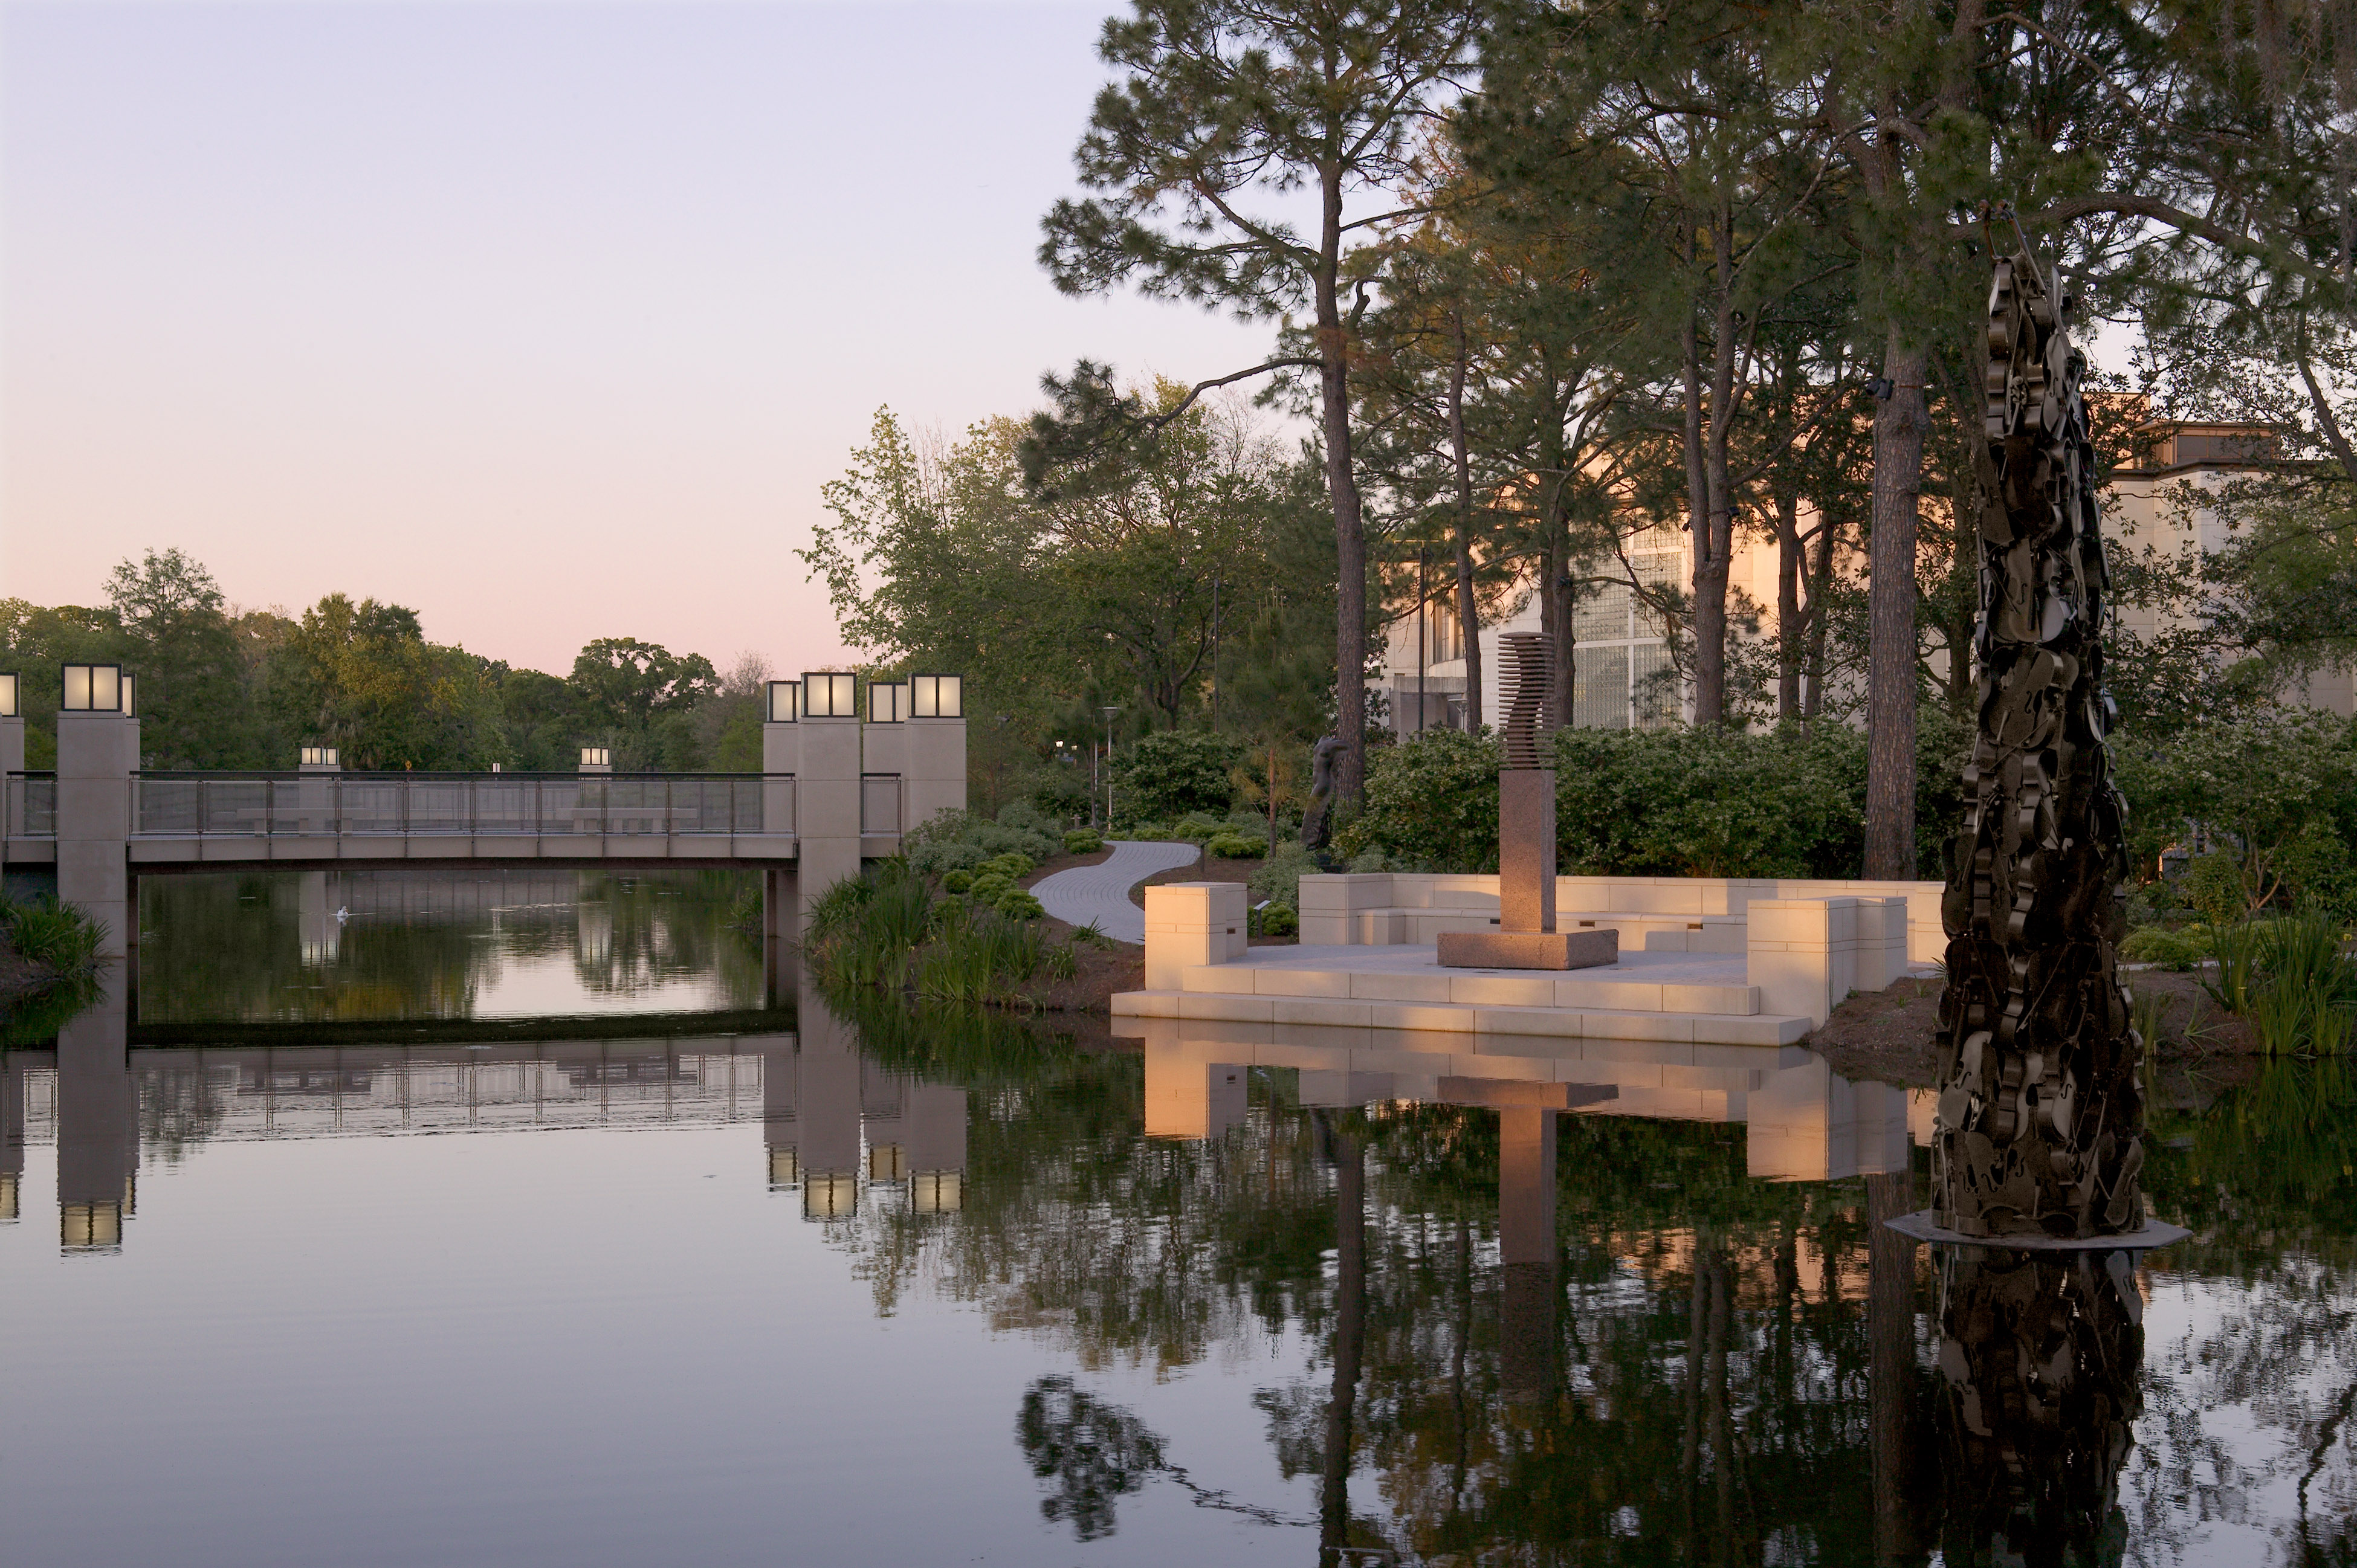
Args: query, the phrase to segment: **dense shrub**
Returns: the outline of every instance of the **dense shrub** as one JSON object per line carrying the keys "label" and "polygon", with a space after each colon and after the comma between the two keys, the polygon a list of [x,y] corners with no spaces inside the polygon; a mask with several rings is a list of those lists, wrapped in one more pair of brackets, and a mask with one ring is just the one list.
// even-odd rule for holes
{"label": "dense shrub", "polygon": [[1349,856],[1377,847],[1404,865],[1429,871],[1493,872],[1497,869],[1498,776],[1502,756],[1497,739],[1437,729],[1398,746],[1371,750],[1363,809],[1335,835],[1335,849]]}
{"label": "dense shrub", "polygon": [[2129,806],[2127,829],[2132,857],[2141,875],[2155,875],[2163,851],[2188,841],[2196,823],[2231,854],[2246,905],[2314,903],[2345,918],[2357,917],[2357,723],[2318,712],[2262,712],[2240,720],[2193,725],[2154,741],[2126,735],[2114,746],[2116,778]]}
{"label": "dense shrub", "polygon": [[1200,811],[1216,820],[1228,814],[1233,792],[1231,772],[1242,757],[1240,746],[1226,738],[1202,731],[1169,731],[1145,736],[1115,754],[1112,767],[1117,824],[1170,821]]}
{"label": "dense shrub", "polygon": [[1790,728],[1757,735],[1715,727],[1636,732],[1567,729],[1557,734],[1559,865],[1566,874],[1706,876],[1855,876],[1862,864],[1866,747],[1864,736],[1840,725],[1819,725],[1811,733]]}
{"label": "dense shrub", "polygon": [[[1842,725],[1824,725],[1806,733],[1793,726],[1765,732],[1686,727],[1651,731],[1563,730],[1555,737],[1559,870],[1567,875],[1855,877],[1862,874],[1866,737]],[[1338,832],[1335,847],[1355,864],[1378,851],[1385,866],[1423,871],[1493,872],[1497,867],[1497,772],[1501,758],[1497,741],[1441,730],[1372,754],[1364,810]],[[1918,750],[1919,875],[1938,878],[1940,849],[1961,818],[1964,734],[1927,713]]]}
{"label": "dense shrub", "polygon": [[1249,918],[1250,935],[1274,937],[1294,936],[1298,933],[1299,924],[1297,911],[1287,905],[1272,902],[1252,909]]}
{"label": "dense shrub", "polygon": [[1248,901],[1254,904],[1265,901],[1298,910],[1298,881],[1301,875],[1318,873],[1322,869],[1317,858],[1294,841],[1280,841],[1276,855],[1268,857],[1248,878]]}
{"label": "dense shrub", "polygon": [[1084,854],[1096,853],[1103,848],[1103,840],[1101,834],[1091,829],[1081,829],[1065,832],[1062,841],[1065,853],[1072,854]]}
{"label": "dense shrub", "polygon": [[978,871],[995,857],[1011,854],[1025,856],[1032,865],[1059,853],[1062,847],[1062,832],[1028,801],[1017,801],[1004,808],[994,821],[973,812],[943,811],[909,833],[903,840],[903,853],[912,870],[937,878],[953,870]]}

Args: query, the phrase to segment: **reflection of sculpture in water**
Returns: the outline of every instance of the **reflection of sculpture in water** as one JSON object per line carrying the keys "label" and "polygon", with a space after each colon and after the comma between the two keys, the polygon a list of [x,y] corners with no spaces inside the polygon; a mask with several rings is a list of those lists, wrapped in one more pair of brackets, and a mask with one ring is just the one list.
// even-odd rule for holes
{"label": "reflection of sculpture in water", "polygon": [[2136,1071],[2141,1053],[2116,972],[2115,948],[2125,924],[2115,890],[2126,877],[2122,802],[2109,775],[2104,738],[2115,711],[2103,685],[2107,583],[2092,449],[2080,388],[2084,362],[2067,339],[2068,303],[2027,252],[1996,261],[1990,298],[1986,441],[1975,444],[1980,605],[1975,640],[1980,730],[1964,774],[1965,820],[1951,846],[1943,908],[1948,983],[1942,998],[1935,1223],[1967,1236],[2099,1237],[2136,1232],[2147,1223],[2138,1185],[2145,1107]]}
{"label": "reflection of sculpture in water", "polygon": [[1945,1385],[1948,1562],[2116,1563],[2126,1527],[2116,1502],[2117,1480],[2141,1403],[2137,1384],[2143,1348],[2142,1300],[2126,1251],[2086,1251],[2060,1256],[1957,1248],[1942,1258],[1942,1339],[1938,1365]]}
{"label": "reflection of sculpture in water", "polygon": [[1329,810],[1335,787],[1333,757],[1340,751],[1342,744],[1337,735],[1329,734],[1319,740],[1313,750],[1310,801],[1300,830],[1303,847],[1315,851],[1326,850],[1330,837]]}

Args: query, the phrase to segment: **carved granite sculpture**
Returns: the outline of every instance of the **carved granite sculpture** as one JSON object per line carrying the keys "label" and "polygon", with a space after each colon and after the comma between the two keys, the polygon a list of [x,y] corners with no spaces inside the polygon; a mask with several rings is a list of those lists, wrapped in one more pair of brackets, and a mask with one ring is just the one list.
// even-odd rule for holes
{"label": "carved granite sculpture", "polygon": [[1503,727],[1503,765],[1500,777],[1500,915],[1495,931],[1442,933],[1438,940],[1438,961],[1443,966],[1562,970],[1617,963],[1618,932],[1609,929],[1559,932],[1555,929],[1555,775],[1550,766],[1553,735],[1559,722],[1552,704],[1553,638],[1541,634],[1512,633],[1500,638],[1501,660],[1512,683]]}
{"label": "carved granite sculpture", "polygon": [[1978,671],[1978,736],[1964,774],[1966,819],[1951,844],[1943,918],[1950,939],[1940,1015],[1940,1099],[1935,1149],[1935,1225],[1965,1237],[2080,1239],[2135,1232],[2147,1223],[2138,1181],[2145,1104],[2136,1071],[2141,1053],[2115,962],[2122,929],[2123,803],[2111,779],[2104,739],[2115,712],[2103,687],[2107,578],[2081,383],[2084,362],[2067,339],[2067,305],[2028,252],[1996,261],[1989,306],[1986,443],[1976,447],[1980,608],[1974,650]]}

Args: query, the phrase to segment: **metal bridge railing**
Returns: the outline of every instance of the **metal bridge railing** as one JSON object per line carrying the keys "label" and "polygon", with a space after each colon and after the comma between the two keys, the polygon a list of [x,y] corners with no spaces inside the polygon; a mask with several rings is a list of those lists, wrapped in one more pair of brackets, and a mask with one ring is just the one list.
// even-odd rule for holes
{"label": "metal bridge railing", "polygon": [[903,799],[902,776],[896,774],[864,774],[861,779],[860,808],[861,811],[860,831],[864,834],[896,834],[903,832]]}
{"label": "metal bridge railing", "polygon": [[54,774],[48,772],[9,773],[0,784],[0,832],[9,837],[54,838],[55,832],[56,787]]}
{"label": "metal bridge railing", "polygon": [[794,832],[794,780],[792,775],[446,775],[418,774],[245,775],[143,773],[134,778],[132,832],[138,836],[518,835],[694,835],[790,834]]}

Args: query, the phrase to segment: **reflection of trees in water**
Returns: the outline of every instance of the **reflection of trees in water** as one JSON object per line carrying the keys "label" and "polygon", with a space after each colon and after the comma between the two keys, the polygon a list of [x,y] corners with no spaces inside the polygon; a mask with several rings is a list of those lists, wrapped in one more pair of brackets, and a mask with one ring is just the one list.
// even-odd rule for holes
{"label": "reflection of trees in water", "polygon": [[746,1005],[763,993],[759,946],[726,929],[727,911],[748,873],[709,870],[505,872],[353,870],[326,875],[267,872],[156,876],[143,880],[142,1019],[146,1022],[371,1020],[470,1017],[506,961],[570,959],[577,983],[593,994],[632,997],[685,979],[716,975],[725,998]]}
{"label": "reflection of trees in water", "polygon": [[[976,1104],[963,1216],[863,1215],[869,1238],[897,1230],[902,1248],[861,1243],[871,1267],[990,1307],[996,1325],[1045,1336],[1081,1364],[1173,1368],[1218,1356],[1222,1344],[1291,1333],[1308,1348],[1297,1375],[1256,1392],[1277,1470],[1315,1496],[1315,1523],[1324,1560],[1881,1563],[1996,1561],[1999,1536],[2025,1563],[2117,1560],[2126,1537],[2156,1563],[2279,1479],[2308,1486],[2307,1546],[2296,1520],[2279,1528],[2285,1564],[2345,1561],[2357,1409],[2357,1272],[2273,1248],[2307,1224],[2279,1171],[2242,1192],[2233,1251],[2198,1242],[2147,1262],[2195,1263],[2199,1311],[2174,1345],[2157,1340],[2140,1444],[2127,1444],[2136,1397],[2133,1291],[2097,1261],[2087,1277],[1979,1263],[1971,1287],[1951,1286],[1955,1357],[2006,1425],[1943,1425],[1955,1386],[1936,1369],[1942,1340],[1926,1253],[1878,1225],[1918,1206],[1910,1177],[1777,1185],[1744,1176],[1744,1129],[1598,1116],[1563,1118],[1557,1170],[1559,1255],[1542,1295],[1498,1261],[1496,1114],[1437,1105],[1313,1113],[1287,1102],[1287,1075],[1254,1075],[1246,1122],[1215,1143],[1148,1143],[1137,1136],[1141,1093],[1135,1059],[1080,1058],[1027,1079],[1004,1054]],[[1102,1534],[1145,1479],[1182,1477],[1184,1455],[1075,1380],[1039,1387],[1020,1437],[1064,1520]],[[2205,1411],[2248,1408],[2273,1439],[2262,1460],[2202,1428]],[[1351,1144],[1364,1147],[1362,1199],[1349,1193]],[[1364,1216],[1357,1262],[1346,1243],[1353,1212]]]}
{"label": "reflection of trees in water", "polygon": [[[1735,1561],[1872,1561],[1875,1516],[1867,1392],[1867,1227],[1860,1185],[1760,1184],[1744,1178],[1743,1129],[1577,1116],[1562,1122],[1560,1254],[1534,1295],[1497,1260],[1497,1114],[1440,1105],[1335,1113],[1289,1103],[1290,1075],[1253,1074],[1247,1119],[1222,1139],[1197,1144],[1143,1140],[1141,1066],[1134,1057],[1083,1057],[981,1085],[973,1105],[963,1213],[949,1218],[869,1208],[845,1234],[885,1305],[907,1282],[985,1305],[996,1327],[1033,1333],[1071,1352],[1083,1371],[1116,1365],[1170,1369],[1216,1356],[1222,1344],[1293,1334],[1311,1348],[1299,1378],[1257,1393],[1280,1472],[1315,1484],[1321,1556],[1337,1563],[1371,1550],[1420,1560],[1555,1561],[1589,1548],[1709,1558],[1727,1541]],[[1089,1404],[1066,1437],[1033,1452],[1076,1407],[1060,1387],[1025,1409],[1022,1440],[1066,1518],[1105,1531],[1129,1483],[1182,1461]],[[1910,1357],[1905,1410],[1920,1421],[1929,1389]],[[1900,1325],[1913,1347],[1910,1259]]]}
{"label": "reflection of trees in water", "polygon": [[683,978],[707,973],[719,974],[730,996],[747,1002],[761,994],[761,956],[758,944],[727,928],[726,914],[753,873],[709,870],[582,874],[573,950],[576,974],[585,988],[600,994],[633,996]]}
{"label": "reflection of trees in water", "polygon": [[[2147,1166],[2147,1192],[2158,1214],[2194,1228],[2194,1238],[2143,1260],[2152,1285],[2147,1359],[2167,1375],[2147,1380],[2147,1413],[2123,1479],[2124,1506],[2138,1539],[2174,1549],[2206,1530],[2254,1528],[2274,1537],[2273,1560],[2287,1564],[2357,1562],[2357,1079],[2344,1058],[2273,1063],[2203,1116],[2163,1118],[2154,1130],[2161,1156]],[[2266,1498],[2289,1495],[2297,1510],[2289,1520],[2253,1520]]]}

